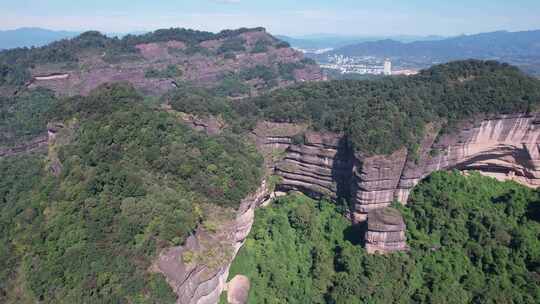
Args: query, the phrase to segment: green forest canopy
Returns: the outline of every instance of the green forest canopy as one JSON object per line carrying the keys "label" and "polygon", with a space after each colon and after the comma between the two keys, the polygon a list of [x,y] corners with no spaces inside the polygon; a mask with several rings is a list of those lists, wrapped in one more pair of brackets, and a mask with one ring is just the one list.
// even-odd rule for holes
{"label": "green forest canopy", "polygon": [[401,147],[406,146],[414,150],[422,137],[426,123],[445,121],[448,129],[460,120],[480,117],[492,114],[523,113],[537,110],[540,103],[540,81],[524,74],[514,67],[493,61],[466,60],[435,66],[411,77],[386,77],[379,80],[365,81],[335,81],[303,84],[299,86],[278,90],[259,97],[233,104],[241,117],[254,117],[281,122],[307,122],[316,130],[323,130],[346,133],[350,143],[356,150],[369,154],[385,154],[393,152]]}
{"label": "green forest canopy", "polygon": [[[182,87],[168,95],[173,109],[204,115],[222,115],[232,127],[222,135],[210,137],[193,131],[179,122],[174,116],[145,106],[142,97],[129,85],[105,85],[88,96],[57,100],[50,91],[36,90],[0,100],[2,145],[10,145],[18,138],[30,138],[43,132],[48,121],[63,121],[70,140],[53,149],[64,167],[58,179],[46,171],[49,161],[41,155],[0,159],[0,264],[0,302],[62,303],[130,301],[136,303],[166,302],[174,297],[161,276],[148,275],[147,269],[158,248],[181,243],[204,218],[204,208],[213,204],[234,208],[245,195],[256,188],[261,175],[262,162],[255,149],[240,134],[251,129],[258,119],[310,123],[314,129],[344,132],[355,149],[367,153],[388,153],[404,145],[413,149],[421,137],[426,122],[446,121],[448,129],[459,120],[500,113],[529,112],[537,110],[540,93],[538,82],[507,65],[473,60],[440,65],[409,78],[394,77],[373,81],[343,81],[317,83],[276,91],[260,97],[233,102],[215,96],[215,92]],[[284,199],[283,208],[268,216],[268,226],[260,224],[258,243],[267,246],[245,257],[249,263],[259,263],[259,251],[270,262],[278,250],[313,253],[288,260],[290,269],[283,273],[272,273],[256,284],[265,285],[255,299],[264,299],[286,289],[285,300],[312,299],[317,302],[354,303],[361,299],[384,303],[403,298],[420,301],[451,301],[449,291],[479,303],[489,301],[479,290],[496,299],[510,299],[517,303],[530,303],[529,297],[538,298],[538,239],[530,236],[538,234],[537,193],[510,183],[499,184],[479,177],[464,178],[436,174],[428,182],[427,195],[422,196],[423,183],[411,197],[419,202],[404,210],[413,249],[411,255],[398,254],[391,257],[369,257],[357,246],[342,237],[347,224],[330,204],[301,198],[291,205]],[[507,262],[504,274],[497,272],[502,255]],[[441,276],[453,267],[459,267],[456,277]],[[283,233],[288,234],[281,243],[271,244]],[[479,195],[468,193],[485,183]],[[468,288],[463,282],[481,282]],[[468,233],[469,237],[458,239],[459,233]],[[274,219],[281,230],[273,231]],[[254,264],[245,264],[246,274]],[[259,265],[271,273],[270,265]],[[467,248],[456,252],[450,248]]]}
{"label": "green forest canopy", "polygon": [[368,254],[357,242],[362,233],[361,229],[349,228],[349,222],[336,209],[335,205],[324,201],[315,201],[296,193],[279,199],[268,207],[257,210],[255,224],[245,244],[231,267],[230,278],[238,274],[246,275],[252,281],[248,303],[359,303],[537,303],[540,296],[540,196],[538,192],[512,182],[501,182],[476,174],[466,177],[457,172],[437,172],[416,187],[407,207],[399,207],[404,215],[407,227],[407,236],[411,251],[407,253],[395,253],[384,256]]}
{"label": "green forest canopy", "polygon": [[[232,101],[222,98],[218,90],[191,87],[183,85],[165,96],[165,101],[170,102],[174,110],[200,115],[225,115],[229,125],[247,131],[254,128],[257,121],[266,120],[279,122],[308,123],[313,130],[345,133],[350,146],[357,151],[367,154],[389,154],[404,146],[414,152],[423,136],[426,124],[433,122],[449,132],[455,128],[458,122],[469,119],[484,119],[500,114],[530,113],[539,110],[540,100],[540,80],[529,77],[514,67],[492,61],[467,60],[435,66],[412,77],[386,77],[376,80],[353,80],[310,83],[274,91],[261,96]],[[247,79],[254,77],[266,77],[274,72],[264,67],[258,67],[242,75]],[[286,79],[288,70],[284,69],[280,77]],[[274,76],[268,76],[271,81]]]}
{"label": "green forest canopy", "polygon": [[58,136],[62,137],[60,144],[51,148],[62,164],[62,171],[59,177],[54,177],[46,170],[49,160],[40,154],[0,159],[0,285],[0,303],[173,303],[175,297],[163,278],[147,272],[153,258],[159,249],[182,243],[201,221],[205,220],[205,210],[213,205],[235,208],[244,197],[260,184],[262,162],[254,147],[235,134],[209,136],[192,130],[181,123],[173,115],[148,108],[142,103],[142,98],[128,85],[108,85],[100,88],[87,97],[76,97],[59,101],[50,112],[51,117],[67,124]]}

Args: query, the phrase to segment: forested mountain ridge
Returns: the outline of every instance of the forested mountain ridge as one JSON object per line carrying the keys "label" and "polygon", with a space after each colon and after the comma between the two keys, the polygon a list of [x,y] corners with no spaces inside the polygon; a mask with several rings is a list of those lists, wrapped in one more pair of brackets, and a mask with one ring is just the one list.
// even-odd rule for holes
{"label": "forested mountain ridge", "polygon": [[87,97],[76,97],[58,101],[48,112],[48,118],[55,123],[55,130],[49,129],[48,153],[27,154],[0,159],[2,176],[0,180],[0,253],[2,264],[0,275],[0,303],[98,303],[172,303],[176,298],[161,275],[147,272],[159,249],[181,244],[200,225],[216,218],[208,218],[209,210],[220,209],[224,218],[236,208],[242,199],[257,188],[262,174],[262,161],[253,146],[240,136],[230,133],[212,137],[192,130],[171,114],[148,107],[141,96],[128,85],[113,85],[98,88]]}
{"label": "forested mountain ridge", "polygon": [[288,44],[280,41],[267,33],[263,28],[231,30],[223,31],[217,34],[191,30],[175,28],[161,30],[141,35],[127,35],[122,38],[110,38],[98,32],[86,32],[72,39],[61,40],[39,48],[19,48],[0,52],[0,85],[4,94],[15,91],[21,86],[42,86],[52,89],[58,94],[67,95],[86,94],[101,84],[108,82],[129,81],[146,94],[160,95],[184,82],[207,87],[215,87],[223,94],[234,97],[247,96],[275,87],[285,86],[298,81],[321,80],[322,76],[319,69],[313,62],[303,58],[302,54],[289,48]]}
{"label": "forested mountain ridge", "polygon": [[315,131],[328,131],[345,134],[351,147],[368,155],[379,154],[389,154],[404,146],[414,150],[424,135],[424,128],[427,123],[436,122],[450,130],[460,121],[500,114],[527,113],[538,111],[540,103],[540,81],[524,74],[511,65],[491,61],[467,60],[438,65],[422,71],[417,76],[407,77],[389,77],[372,81],[335,81],[316,83],[310,83],[287,89],[277,90],[268,94],[234,104],[243,117],[253,116],[257,118],[277,122],[308,124]]}

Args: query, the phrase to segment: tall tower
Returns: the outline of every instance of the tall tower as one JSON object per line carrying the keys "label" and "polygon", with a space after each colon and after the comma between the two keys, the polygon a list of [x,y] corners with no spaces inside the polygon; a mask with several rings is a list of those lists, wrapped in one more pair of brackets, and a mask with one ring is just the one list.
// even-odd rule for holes
{"label": "tall tower", "polygon": [[389,58],[386,58],[384,62],[384,72],[383,70],[384,75],[391,75],[392,73],[392,69],[391,62]]}

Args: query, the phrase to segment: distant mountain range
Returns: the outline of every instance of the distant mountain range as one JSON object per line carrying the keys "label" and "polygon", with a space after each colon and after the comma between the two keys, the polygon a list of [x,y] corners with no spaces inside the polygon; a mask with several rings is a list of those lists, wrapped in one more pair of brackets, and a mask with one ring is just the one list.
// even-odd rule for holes
{"label": "distant mountain range", "polygon": [[437,63],[470,58],[487,60],[491,59],[506,62],[517,65],[529,72],[540,75],[540,30],[513,32],[501,31],[471,35],[464,35],[440,40],[424,41],[418,41],[406,43],[390,39],[360,43],[342,47],[325,54],[325,56],[335,54],[347,56],[365,56],[388,57],[393,60],[427,66]]}
{"label": "distant mountain range", "polygon": [[402,42],[421,41],[438,40],[446,38],[442,36],[413,36],[409,35],[387,36],[346,36],[335,34],[314,34],[295,37],[283,35],[277,35],[276,37],[289,43],[293,47],[306,50],[325,49],[329,48],[333,49],[364,42],[384,40],[385,39],[390,39]]}
{"label": "distant mountain range", "polygon": [[77,36],[80,32],[62,31],[56,31],[39,28],[18,28],[20,29],[0,31],[0,49],[7,49],[21,47],[42,46],[54,41]]}
{"label": "distant mountain range", "polygon": [[[58,31],[33,27],[26,27],[17,29],[0,31],[0,49],[8,49],[22,47],[36,47],[43,46],[55,41],[68,38],[72,38],[82,33],[81,32],[73,31]],[[117,36],[122,36],[126,33],[107,33],[106,35],[110,37]],[[142,34],[146,32],[133,32],[132,34]]]}

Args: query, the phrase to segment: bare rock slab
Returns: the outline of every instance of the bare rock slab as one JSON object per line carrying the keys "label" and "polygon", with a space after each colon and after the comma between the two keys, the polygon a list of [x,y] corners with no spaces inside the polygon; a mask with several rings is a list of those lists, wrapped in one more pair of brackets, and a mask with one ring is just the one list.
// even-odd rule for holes
{"label": "bare rock slab", "polygon": [[365,236],[366,248],[367,252],[371,254],[378,253],[384,254],[399,251],[406,251],[409,249],[406,243],[406,237],[405,233],[406,227],[402,216],[399,211],[393,208],[387,207],[385,208],[377,209],[373,210],[368,213],[368,229]]}
{"label": "bare rock slab", "polygon": [[229,304],[243,304],[247,303],[250,287],[250,281],[248,277],[241,275],[236,275],[227,285],[227,300]]}

